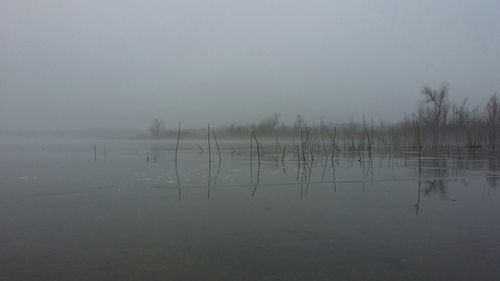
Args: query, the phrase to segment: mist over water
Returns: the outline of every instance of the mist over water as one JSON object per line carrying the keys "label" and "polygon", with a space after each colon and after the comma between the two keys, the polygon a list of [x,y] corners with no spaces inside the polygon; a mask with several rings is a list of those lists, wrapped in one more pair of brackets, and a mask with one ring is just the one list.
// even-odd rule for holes
{"label": "mist over water", "polygon": [[499,191],[500,103],[498,99],[500,54],[500,1],[421,1],[413,3],[389,0],[377,1],[226,1],[124,1],[4,0],[0,2],[0,281],[133,280],[464,280],[500,280],[500,200]]}
{"label": "mist over water", "polygon": [[473,106],[483,106],[489,96],[500,89],[497,69],[500,64],[499,5],[496,1],[421,1],[417,3],[402,3],[387,1],[253,1],[248,3],[220,0],[205,3],[180,1],[149,1],[145,3],[130,1],[67,1],[51,0],[40,3],[8,0],[0,2],[0,59],[0,129],[24,129],[145,128],[155,117],[167,120],[167,127],[175,128],[178,120],[182,121],[185,128],[205,128],[207,121],[215,126],[250,123],[274,112],[282,112],[285,123],[292,123],[297,114],[302,114],[308,121],[319,123],[321,118],[338,123],[360,120],[363,113],[389,123],[401,120],[408,112],[414,112],[421,88],[426,84],[436,88],[443,82],[450,83],[453,99],[459,101],[468,96]]}

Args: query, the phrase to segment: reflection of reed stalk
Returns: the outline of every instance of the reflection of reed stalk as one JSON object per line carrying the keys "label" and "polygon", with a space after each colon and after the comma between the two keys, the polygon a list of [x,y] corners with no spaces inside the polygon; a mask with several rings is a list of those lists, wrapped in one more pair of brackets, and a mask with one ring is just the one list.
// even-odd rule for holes
{"label": "reflection of reed stalk", "polygon": [[420,135],[420,131],[419,122],[417,121],[415,122],[416,126],[417,142],[418,155],[419,167],[419,175],[421,171],[421,153],[422,147]]}
{"label": "reflection of reed stalk", "polygon": [[211,163],[209,160],[208,165],[208,176],[207,193],[207,198],[209,201],[210,197],[211,180]]}
{"label": "reflection of reed stalk", "polygon": [[250,178],[252,184],[253,178],[253,165],[252,161],[253,153],[253,141],[252,134],[250,134],[250,157],[249,155],[250,161]]}
{"label": "reflection of reed stalk", "polygon": [[210,125],[208,124],[207,134],[208,146],[208,150],[209,162],[211,162],[211,151],[210,136]]}
{"label": "reflection of reed stalk", "polygon": [[202,147],[198,144],[196,142],[195,146],[196,145],[200,151],[200,153],[203,153],[204,151],[203,147]]}
{"label": "reflection of reed stalk", "polygon": [[215,130],[212,130],[213,135],[216,145],[216,146],[218,153],[219,158],[219,162],[221,162],[222,158],[221,159],[221,154],[217,139],[216,137]]}
{"label": "reflection of reed stalk", "polygon": [[257,189],[260,182],[260,165],[259,163],[257,170],[257,179],[255,184],[254,187],[252,194],[252,197],[254,197]]}
{"label": "reflection of reed stalk", "polygon": [[252,162],[253,152],[253,143],[252,132],[250,135],[250,162]]}
{"label": "reflection of reed stalk", "polygon": [[207,128],[207,132],[208,150],[209,159],[208,162],[208,177],[207,196],[208,201],[210,198],[210,194],[211,176],[211,153],[210,134],[210,125],[208,124]]}
{"label": "reflection of reed stalk", "polygon": [[181,124],[179,120],[178,127],[178,129],[177,140],[175,154],[175,167],[177,178],[178,176],[178,151],[180,139],[181,128]]}
{"label": "reflection of reed stalk", "polygon": [[[180,140],[181,128],[181,124],[179,120],[178,127],[177,140],[175,154],[175,164],[176,180],[176,184],[178,191],[178,200],[181,201],[181,197],[180,180],[178,170],[178,152]],[[156,154],[155,156],[155,162],[156,160]]]}

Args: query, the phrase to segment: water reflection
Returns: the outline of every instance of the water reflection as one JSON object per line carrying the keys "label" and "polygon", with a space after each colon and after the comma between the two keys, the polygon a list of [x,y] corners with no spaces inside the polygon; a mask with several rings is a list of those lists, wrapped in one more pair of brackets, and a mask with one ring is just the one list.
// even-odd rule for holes
{"label": "water reflection", "polygon": [[253,187],[252,196],[253,197],[255,196],[257,189],[260,183],[260,179],[261,165],[259,160],[258,164],[257,169],[256,181]]}
{"label": "water reflection", "polygon": [[222,161],[220,160],[219,159],[218,163],[215,177],[214,178],[212,189],[215,189],[216,184],[217,186],[217,181],[220,173],[221,167],[221,165]]}
{"label": "water reflection", "polygon": [[207,200],[210,200],[211,183],[211,160],[209,157],[208,165],[208,169],[207,186]]}
{"label": "water reflection", "polygon": [[[308,165],[304,165],[308,167],[305,169],[309,171],[308,172],[304,179],[305,183],[306,181],[306,186],[304,194],[304,197],[307,197],[311,180],[311,176],[313,165],[314,160],[311,160],[311,163]],[[302,196],[301,197],[302,199]]]}
{"label": "water reflection", "polygon": [[[251,134],[251,140],[248,159],[243,153],[234,154],[235,148],[225,150],[233,156],[223,159],[219,158],[214,176],[212,161],[208,161],[208,176],[206,177],[207,199],[210,200],[217,186],[230,187],[251,186],[250,197],[255,197],[259,188],[263,186],[298,186],[300,190],[300,199],[308,197],[313,187],[329,185],[333,192],[337,192],[339,182],[348,187],[355,185],[359,186],[363,192],[368,192],[367,186],[374,190],[376,183],[404,181],[412,181],[411,177],[401,177],[408,172],[414,171],[417,176],[417,197],[414,204],[417,215],[422,205],[422,197],[436,195],[443,199],[449,198],[449,187],[451,183],[455,184],[460,181],[463,186],[468,186],[467,179],[472,171],[487,167],[488,173],[485,177],[488,190],[495,190],[500,181],[500,177],[497,173],[498,165],[496,153],[490,154],[486,161],[477,151],[470,154],[465,152],[455,155],[432,155],[423,153],[419,158],[415,152],[401,152],[397,154],[369,153],[365,155],[358,151],[348,151],[335,153],[318,147],[315,151],[322,153],[312,157],[302,155],[299,145],[289,145],[296,149],[286,152],[286,145],[280,145],[281,155],[276,147],[268,148],[262,145],[256,153],[256,138]],[[247,159],[248,170],[237,168],[238,175],[229,170],[221,182],[220,175],[227,167],[237,167],[241,161]],[[182,188],[198,187],[194,180],[189,180],[190,184],[182,187],[177,166],[175,172],[179,201]],[[295,167],[295,172],[291,175],[286,171],[291,167]],[[249,182],[242,179],[245,174],[249,175]],[[374,162],[378,163],[376,174],[374,167]],[[262,182],[262,175],[266,175],[266,181]],[[290,181],[290,177],[295,177],[295,183]],[[192,153],[190,157],[197,157]],[[229,162],[223,166],[222,162]],[[340,170],[340,180],[338,175]]]}
{"label": "water reflection", "polygon": [[500,175],[497,173],[498,169],[497,170],[498,164],[498,160],[497,153],[492,153],[488,158],[488,172],[486,176],[486,184],[488,188],[487,193],[489,196],[491,192],[496,190],[497,187],[500,181]]}

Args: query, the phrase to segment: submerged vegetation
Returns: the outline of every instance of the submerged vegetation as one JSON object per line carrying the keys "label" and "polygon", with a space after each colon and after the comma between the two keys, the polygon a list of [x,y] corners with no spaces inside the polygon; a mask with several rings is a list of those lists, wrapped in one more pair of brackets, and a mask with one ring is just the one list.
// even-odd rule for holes
{"label": "submerged vegetation", "polygon": [[[352,122],[345,124],[338,124],[322,121],[318,124],[309,124],[301,115],[297,115],[295,122],[291,126],[281,122],[281,115],[276,112],[256,123],[244,125],[233,124],[215,129],[220,137],[247,138],[257,133],[260,137],[275,138],[277,143],[279,138],[301,139],[300,144],[303,149],[322,149],[326,151],[326,146],[330,149],[363,150],[381,149],[389,151],[394,151],[402,148],[409,149],[417,149],[426,148],[436,150],[442,150],[454,147],[483,148],[495,148],[497,144],[500,115],[499,101],[496,93],[491,96],[484,108],[470,108],[467,98],[460,102],[451,101],[449,97],[449,84],[444,84],[436,89],[426,86],[421,91],[422,98],[417,107],[416,112],[405,117],[402,121],[387,125],[382,122],[374,124],[373,118],[368,118],[363,114],[361,123]],[[164,121],[155,119],[150,128],[150,136],[155,138],[166,137],[175,137],[178,133],[174,130],[167,130]],[[198,137],[202,136],[201,130],[182,131],[184,137]]]}

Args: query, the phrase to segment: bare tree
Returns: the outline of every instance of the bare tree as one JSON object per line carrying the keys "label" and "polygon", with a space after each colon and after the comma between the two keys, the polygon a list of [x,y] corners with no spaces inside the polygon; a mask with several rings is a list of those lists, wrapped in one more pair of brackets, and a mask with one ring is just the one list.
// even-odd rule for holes
{"label": "bare tree", "polygon": [[162,120],[155,118],[152,124],[149,129],[150,133],[152,137],[158,137],[162,136],[165,132],[166,131],[165,126],[165,122]]}
{"label": "bare tree", "polygon": [[299,114],[298,114],[294,123],[294,128],[297,129],[302,128],[305,124],[305,120],[303,116]]}
{"label": "bare tree", "polygon": [[499,116],[499,110],[497,94],[495,92],[490,98],[486,106],[486,120],[488,131],[488,135],[490,143],[490,145],[494,148],[496,144],[497,131],[497,127]]}
{"label": "bare tree", "polygon": [[423,107],[419,110],[421,110],[422,117],[427,126],[429,126],[432,132],[434,145],[436,147],[440,144],[442,145],[445,138],[445,130],[446,126],[447,118],[450,108],[450,104],[448,98],[448,84],[444,84],[438,89],[433,89],[429,86],[425,86],[420,93],[424,96]]}

